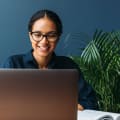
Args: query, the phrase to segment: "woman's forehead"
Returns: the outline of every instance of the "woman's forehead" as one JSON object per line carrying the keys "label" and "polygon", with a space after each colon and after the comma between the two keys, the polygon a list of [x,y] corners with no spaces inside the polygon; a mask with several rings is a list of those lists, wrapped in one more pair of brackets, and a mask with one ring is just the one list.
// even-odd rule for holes
{"label": "woman's forehead", "polygon": [[43,31],[44,33],[44,30],[49,32],[50,31],[55,31],[56,29],[56,25],[53,21],[46,17],[42,18],[41,18],[34,22],[33,27],[32,25],[32,30],[35,31]]}

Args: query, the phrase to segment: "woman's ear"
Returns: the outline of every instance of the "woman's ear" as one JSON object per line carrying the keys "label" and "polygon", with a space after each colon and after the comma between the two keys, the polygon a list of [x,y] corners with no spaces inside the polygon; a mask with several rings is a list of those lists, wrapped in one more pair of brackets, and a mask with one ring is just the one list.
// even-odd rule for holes
{"label": "woman's ear", "polygon": [[58,36],[57,41],[58,43],[60,39],[60,36]]}
{"label": "woman's ear", "polygon": [[32,43],[32,39],[31,32],[29,32],[29,38]]}

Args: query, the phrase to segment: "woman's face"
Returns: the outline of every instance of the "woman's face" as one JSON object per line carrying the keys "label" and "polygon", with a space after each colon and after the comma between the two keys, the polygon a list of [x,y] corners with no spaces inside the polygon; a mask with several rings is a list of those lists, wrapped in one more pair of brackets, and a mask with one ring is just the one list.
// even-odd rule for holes
{"label": "woman's face", "polygon": [[32,32],[29,33],[30,40],[32,45],[34,55],[37,55],[37,57],[46,57],[50,55],[51,55],[55,48],[59,37],[58,37],[55,23],[48,18],[47,17],[43,17],[45,18],[42,18],[36,21],[35,22],[32,27]]}

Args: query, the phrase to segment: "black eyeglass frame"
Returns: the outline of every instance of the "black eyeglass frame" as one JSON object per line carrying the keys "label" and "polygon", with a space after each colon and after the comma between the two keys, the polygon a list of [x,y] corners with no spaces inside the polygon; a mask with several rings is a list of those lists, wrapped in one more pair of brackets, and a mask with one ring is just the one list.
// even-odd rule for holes
{"label": "black eyeglass frame", "polygon": [[[59,34],[57,32],[53,31],[49,32],[45,34],[42,33],[38,31],[33,31],[35,32],[30,32],[31,35],[34,41],[39,42],[45,37],[49,42],[55,42],[59,36]],[[38,40],[34,38],[36,37],[32,36],[35,34],[37,34],[37,33],[41,35],[39,39]],[[49,35],[50,35],[50,36],[49,37]]]}

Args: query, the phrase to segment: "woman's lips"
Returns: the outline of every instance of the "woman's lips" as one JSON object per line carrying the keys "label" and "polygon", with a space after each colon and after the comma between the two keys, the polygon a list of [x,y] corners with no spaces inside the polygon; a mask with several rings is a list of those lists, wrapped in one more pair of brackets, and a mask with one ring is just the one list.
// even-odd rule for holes
{"label": "woman's lips", "polygon": [[47,46],[39,46],[39,49],[42,51],[46,51],[50,48]]}

